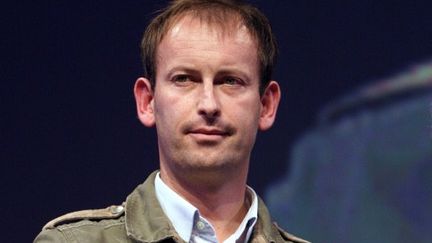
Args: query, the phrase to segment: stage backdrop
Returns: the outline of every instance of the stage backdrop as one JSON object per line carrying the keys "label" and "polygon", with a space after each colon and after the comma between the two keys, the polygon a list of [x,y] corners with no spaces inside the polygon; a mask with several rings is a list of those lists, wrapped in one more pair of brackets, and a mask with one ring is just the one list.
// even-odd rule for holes
{"label": "stage backdrop", "polygon": [[301,137],[294,147],[288,160],[293,169],[278,183],[272,186],[266,194],[271,210],[281,224],[292,231],[308,236],[312,242],[399,242],[431,242],[432,236],[432,169],[432,62],[411,69],[391,78],[377,81],[373,84],[345,97],[324,109],[320,117],[320,123]]}

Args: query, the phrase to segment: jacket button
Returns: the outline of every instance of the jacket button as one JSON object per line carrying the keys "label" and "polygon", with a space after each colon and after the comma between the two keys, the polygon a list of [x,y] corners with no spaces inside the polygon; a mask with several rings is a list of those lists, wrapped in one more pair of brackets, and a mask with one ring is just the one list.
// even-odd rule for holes
{"label": "jacket button", "polygon": [[124,207],[122,206],[112,206],[111,209],[111,213],[114,214],[119,214],[123,212],[124,211]]}

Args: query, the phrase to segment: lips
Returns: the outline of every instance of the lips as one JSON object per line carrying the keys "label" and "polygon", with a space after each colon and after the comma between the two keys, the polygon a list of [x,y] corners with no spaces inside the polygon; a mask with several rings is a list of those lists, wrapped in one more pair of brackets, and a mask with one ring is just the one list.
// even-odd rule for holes
{"label": "lips", "polygon": [[188,132],[188,136],[189,135],[199,142],[217,142],[222,140],[226,137],[230,135],[229,131],[217,128],[195,128],[197,129],[192,129]]}
{"label": "lips", "polygon": [[207,135],[212,136],[210,135],[219,136],[225,136],[229,135],[229,133],[223,130],[218,129],[206,128],[197,128],[199,129],[194,129],[189,132],[189,133],[196,134],[200,134]]}

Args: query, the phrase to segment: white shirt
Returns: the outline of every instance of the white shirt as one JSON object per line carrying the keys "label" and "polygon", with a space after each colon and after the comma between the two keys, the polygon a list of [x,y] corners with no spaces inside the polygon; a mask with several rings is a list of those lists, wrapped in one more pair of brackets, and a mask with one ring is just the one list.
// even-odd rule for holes
{"label": "white shirt", "polygon": [[[160,178],[160,173],[158,173],[155,179],[155,186],[156,196],[164,212],[172,223],[175,230],[184,241],[192,243],[217,243],[216,233],[212,225],[205,218],[200,215],[199,210],[167,186]],[[257,196],[253,189],[247,186],[248,193],[251,198],[251,205],[245,217],[235,232],[222,243],[231,243],[248,242],[249,239],[258,216],[258,201]]]}

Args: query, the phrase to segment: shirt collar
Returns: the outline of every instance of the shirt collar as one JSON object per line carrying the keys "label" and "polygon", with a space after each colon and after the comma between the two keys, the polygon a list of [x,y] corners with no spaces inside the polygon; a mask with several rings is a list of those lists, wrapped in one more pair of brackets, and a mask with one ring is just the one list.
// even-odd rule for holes
{"label": "shirt collar", "polygon": [[251,235],[258,216],[258,198],[254,190],[248,186],[247,189],[247,193],[246,200],[248,200],[247,205],[250,205],[248,211],[243,220],[235,232],[229,237],[223,242],[225,243],[230,243],[237,242],[237,240],[241,238],[244,239],[240,242],[249,242],[249,239]]}
{"label": "shirt collar", "polygon": [[[164,212],[181,238],[187,242],[190,240],[194,224],[197,218],[198,217],[194,217],[196,213],[199,215],[198,209],[191,204],[166,185],[161,179],[159,172],[155,178],[155,186],[156,196]],[[246,200],[248,200],[249,209],[243,220],[235,232],[223,242],[228,243],[235,242],[239,239],[245,237],[243,242],[248,242],[258,217],[258,198],[253,188],[247,187],[247,195]]]}

